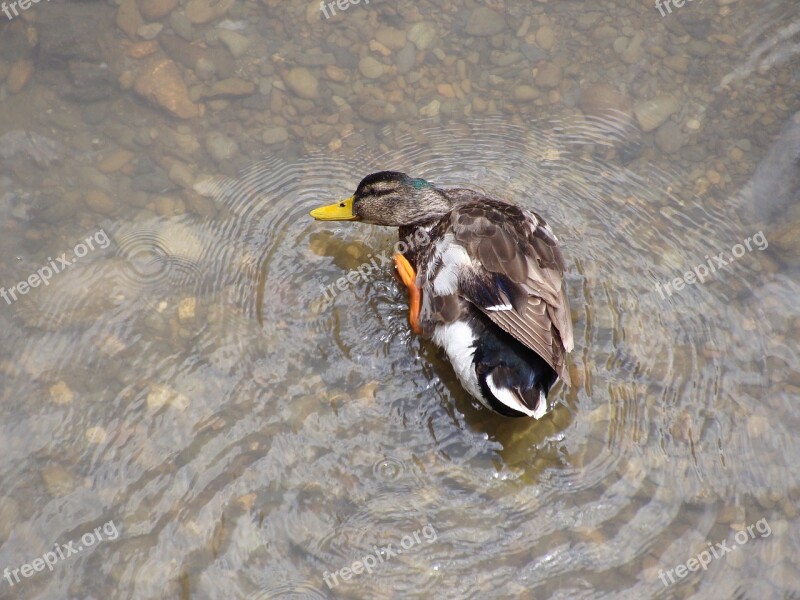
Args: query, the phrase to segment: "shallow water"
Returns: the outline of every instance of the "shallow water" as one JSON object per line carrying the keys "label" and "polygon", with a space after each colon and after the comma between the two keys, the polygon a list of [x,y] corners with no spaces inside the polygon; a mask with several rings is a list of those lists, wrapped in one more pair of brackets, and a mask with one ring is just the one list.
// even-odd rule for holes
{"label": "shallow water", "polygon": [[[800,393],[797,176],[798,6],[790,2],[693,2],[662,17],[650,3],[616,1],[603,7],[564,2],[519,6],[495,2],[357,4],[327,21],[313,3],[262,1],[234,5],[208,23],[192,23],[204,3],[195,0],[151,20],[164,25],[152,43],[123,33],[130,17],[107,5],[46,5],[0,26],[0,283],[7,289],[50,266],[51,280],[0,304],[4,341],[0,363],[3,415],[0,425],[0,568],[11,571],[73,541],[80,551],[0,579],[1,598],[780,598],[800,596],[797,443]],[[569,359],[572,387],[556,386],[557,408],[541,422],[494,416],[464,394],[440,352],[408,331],[406,297],[387,263],[397,231],[350,223],[317,223],[306,216],[311,207],[349,195],[363,175],[391,167],[441,185],[472,187],[538,211],[550,222],[564,248],[576,346]],[[185,99],[175,81],[157,80],[175,102],[157,109],[139,82],[143,62],[169,58],[187,87]],[[365,275],[326,303],[325,288],[360,267]],[[169,113],[201,105],[204,114],[181,120]],[[356,561],[369,565],[372,573],[341,573]],[[163,4],[138,5],[149,15]]]}

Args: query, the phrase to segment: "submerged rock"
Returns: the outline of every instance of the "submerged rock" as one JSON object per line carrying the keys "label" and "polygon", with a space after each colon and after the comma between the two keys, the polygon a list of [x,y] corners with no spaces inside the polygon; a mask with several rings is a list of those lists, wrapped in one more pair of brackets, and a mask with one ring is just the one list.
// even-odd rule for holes
{"label": "submerged rock", "polygon": [[139,0],[138,6],[140,14],[146,19],[152,21],[158,20],[166,16],[174,10],[178,3],[178,0]]}
{"label": "submerged rock", "polygon": [[122,0],[119,6],[116,18],[116,23],[119,28],[127,34],[130,38],[135,39],[138,29],[144,25],[144,20],[141,15],[137,6],[135,0]]}
{"label": "submerged rock", "polygon": [[60,144],[54,140],[33,132],[18,130],[14,130],[0,136],[0,158],[9,160],[21,154],[33,159],[39,165],[45,167],[58,160],[62,150]]}
{"label": "submerged rock", "polygon": [[674,96],[659,96],[649,100],[637,102],[634,107],[634,113],[642,131],[647,132],[654,130],[660,126],[672,115],[680,109],[680,102],[678,98]]}
{"label": "submerged rock", "polygon": [[182,78],[179,68],[172,60],[164,58],[154,58],[149,60],[138,74],[134,84],[134,89],[138,95],[154,104],[167,110],[174,115],[182,119],[192,118],[200,115],[202,111],[201,106],[193,102],[190,98],[188,89]]}
{"label": "submerged rock", "polygon": [[31,60],[22,59],[12,63],[7,79],[8,90],[13,94],[19,93],[27,85],[34,73],[34,66]]}
{"label": "submerged rock", "polygon": [[[64,4],[48,4],[46,9],[37,12],[38,49],[36,63],[37,77],[47,84],[64,99],[82,104],[110,97],[118,88],[117,80],[122,70],[120,61],[123,55],[119,46],[112,41],[116,35],[114,23],[115,9],[110,5],[80,2]],[[59,119],[60,115],[56,113],[54,118]]]}
{"label": "submerged rock", "polygon": [[72,472],[59,465],[47,465],[41,469],[40,473],[45,486],[50,495],[56,498],[67,495],[73,491],[78,485],[78,479]]}
{"label": "submerged rock", "polygon": [[71,404],[74,398],[74,394],[65,381],[60,381],[50,386],[49,391],[51,399],[55,404],[64,405]]}
{"label": "submerged rock", "polygon": [[619,91],[611,85],[602,83],[597,83],[587,87],[582,91],[578,100],[578,106],[582,112],[588,116],[605,117],[622,113],[626,115],[630,115],[631,109],[631,101],[629,97]]}
{"label": "submerged rock", "polygon": [[236,0],[219,0],[217,3],[210,0],[189,0],[185,8],[185,15],[192,24],[205,24],[222,17],[234,6]]}
{"label": "submerged rock", "polygon": [[309,70],[303,67],[298,67],[288,71],[284,77],[285,82],[288,88],[297,95],[302,98],[309,99],[314,99],[319,96],[318,85],[318,80]]}
{"label": "submerged rock", "polygon": [[68,66],[69,77],[73,85],[69,88],[65,88],[61,93],[64,98],[77,102],[92,102],[111,97],[117,88],[116,78],[107,65],[103,63],[90,62],[71,60]]}
{"label": "submerged rock", "polygon": [[479,6],[473,10],[467,23],[465,29],[466,33],[475,36],[490,36],[502,32],[506,27],[505,20],[502,15],[484,6]]}
{"label": "submerged rock", "polygon": [[239,58],[246,52],[250,45],[250,39],[246,36],[231,30],[223,29],[218,32],[219,39],[228,49],[234,58]]}
{"label": "submerged rock", "polygon": [[412,26],[407,35],[408,41],[414,44],[418,50],[426,50],[433,42],[436,38],[437,34],[436,28],[431,23],[425,22],[420,22]]}
{"label": "submerged rock", "polygon": [[782,215],[792,206],[800,203],[800,112],[797,112],[785,125],[779,137],[770,148],[766,156],[759,164],[753,176],[747,185],[744,193],[746,198],[745,212],[748,219],[763,222],[771,222],[780,220]]}

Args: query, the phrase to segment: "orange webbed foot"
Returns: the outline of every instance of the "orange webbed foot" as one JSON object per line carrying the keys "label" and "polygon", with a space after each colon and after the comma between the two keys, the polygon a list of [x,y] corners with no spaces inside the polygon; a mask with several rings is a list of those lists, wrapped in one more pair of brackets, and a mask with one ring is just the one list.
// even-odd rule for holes
{"label": "orange webbed foot", "polygon": [[419,335],[423,332],[419,324],[419,317],[421,305],[421,292],[416,283],[416,274],[413,268],[406,258],[402,254],[396,253],[394,257],[395,264],[401,280],[408,290],[410,306],[409,311],[409,321],[412,331]]}

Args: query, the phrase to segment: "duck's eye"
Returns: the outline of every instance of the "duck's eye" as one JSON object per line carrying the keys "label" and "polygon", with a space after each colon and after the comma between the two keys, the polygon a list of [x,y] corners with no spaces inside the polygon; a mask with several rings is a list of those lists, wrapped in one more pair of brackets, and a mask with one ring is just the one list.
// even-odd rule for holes
{"label": "duck's eye", "polygon": [[340,203],[339,207],[341,208],[345,208],[346,206],[344,202],[343,202],[341,203]]}

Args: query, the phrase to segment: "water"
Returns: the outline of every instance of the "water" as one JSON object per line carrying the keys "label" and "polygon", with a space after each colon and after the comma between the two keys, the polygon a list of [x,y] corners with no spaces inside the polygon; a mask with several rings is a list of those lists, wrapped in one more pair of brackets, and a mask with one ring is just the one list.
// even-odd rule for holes
{"label": "water", "polygon": [[[619,2],[591,8],[572,2],[507,7],[502,3],[361,3],[326,21],[316,6],[268,1],[235,5],[208,24],[184,22],[198,6],[166,10],[158,48],[128,41],[114,23],[117,8],[101,5],[36,6],[37,55],[19,17],[0,28],[0,213],[0,283],[7,289],[50,266],[49,280],[0,303],[3,330],[0,525],[0,596],[4,598],[716,598],[789,598],[800,595],[797,442],[798,411],[797,222],[798,9],[791,2],[688,2],[662,18],[650,4]],[[440,352],[408,331],[406,296],[387,263],[397,231],[354,223],[318,223],[306,215],[312,207],[350,195],[363,175],[382,169],[404,170],[444,187],[468,186],[538,211],[551,223],[564,248],[576,346],[568,361],[573,387],[556,386],[557,407],[544,421],[512,420],[493,415],[465,395]],[[180,121],[126,82],[166,55],[174,59],[190,103],[204,105],[202,116]],[[667,94],[680,100],[658,128],[642,131],[643,102]],[[326,302],[325,288],[360,267],[366,274]],[[255,83],[249,95],[230,94],[232,77]],[[34,74],[19,92],[16,87],[28,59]],[[32,562],[57,548],[51,569]],[[176,100],[181,88],[159,82]],[[608,83],[619,96],[593,88]],[[227,79],[228,93],[210,89]]]}

